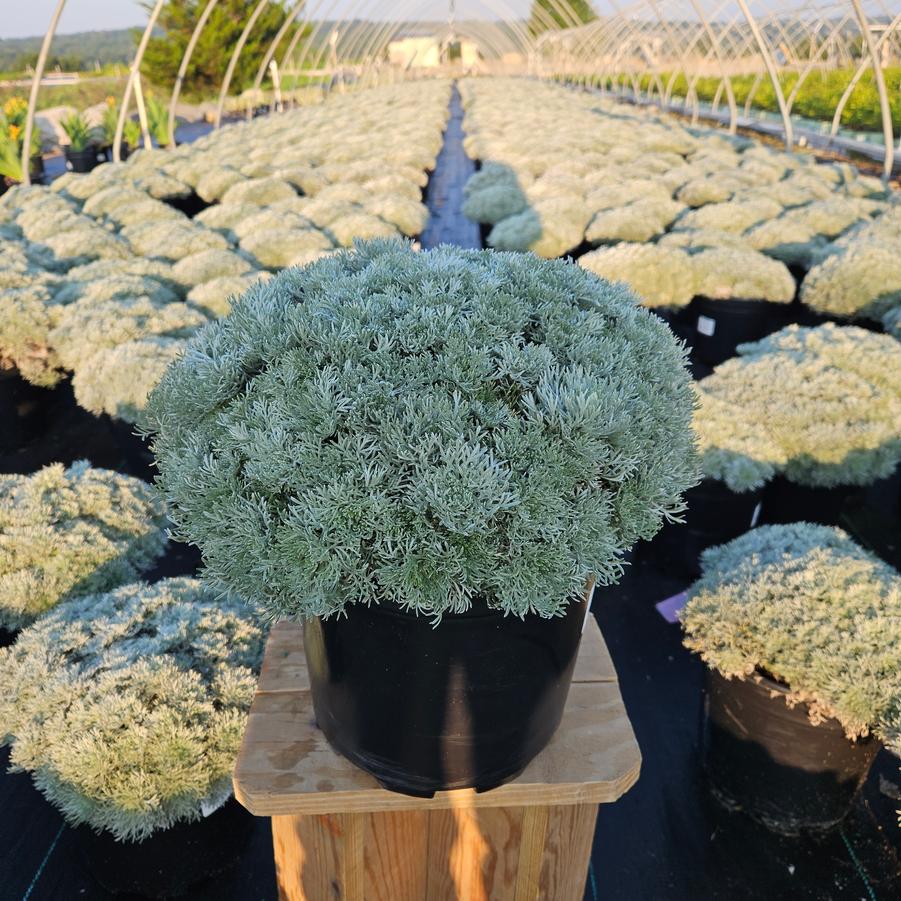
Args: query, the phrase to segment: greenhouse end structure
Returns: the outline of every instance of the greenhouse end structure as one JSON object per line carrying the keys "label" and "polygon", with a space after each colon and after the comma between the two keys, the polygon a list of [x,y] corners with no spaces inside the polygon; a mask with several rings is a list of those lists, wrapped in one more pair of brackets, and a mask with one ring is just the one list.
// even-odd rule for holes
{"label": "greenhouse end structure", "polygon": [[[290,68],[327,80],[363,84],[428,75],[476,65],[477,71],[559,78],[613,92],[630,100],[690,111],[695,122],[704,113],[720,115],[732,134],[758,104],[777,113],[787,149],[801,136],[792,120],[805,84],[848,69],[842,88],[819,102],[817,118],[828,121],[827,138],[835,139],[856,86],[873,82],[876,104],[869,128],[881,134],[884,173],[891,175],[895,152],[895,133],[901,131],[897,73],[888,81],[885,70],[898,63],[901,52],[901,12],[881,0],[776,3],[751,0],[649,0],[637,3],[572,3],[568,0],[547,0],[524,10],[515,0],[485,0],[461,5],[405,0],[387,7],[379,2],[289,1],[284,21],[267,48],[254,78],[253,93]],[[119,158],[123,132],[146,48],[166,0],[155,0],[137,48],[120,107],[114,153]],[[175,110],[185,78],[190,78],[192,55],[219,0],[196,4],[198,18],[182,58],[169,102],[169,132],[174,135]],[[246,4],[246,19],[219,86],[216,121],[218,127],[241,54],[269,0]],[[66,0],[59,1],[47,31],[34,77],[25,132],[27,148],[43,66]],[[461,43],[472,47],[468,61],[460,53]],[[412,28],[418,38],[402,44]]]}
{"label": "greenhouse end structure", "polygon": [[897,2],[712,0],[150,0],[136,4],[140,27],[103,33],[76,0],[47,0],[47,34],[0,44],[11,71],[0,84],[0,835],[0,901],[185,897],[202,901],[777,901],[901,899],[901,9]]}

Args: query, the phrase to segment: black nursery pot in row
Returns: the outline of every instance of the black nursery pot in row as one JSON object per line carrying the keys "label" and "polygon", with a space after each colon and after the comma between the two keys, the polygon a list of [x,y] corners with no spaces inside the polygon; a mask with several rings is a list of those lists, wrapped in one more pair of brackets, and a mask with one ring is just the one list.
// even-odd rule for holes
{"label": "black nursery pot in row", "polygon": [[91,171],[106,160],[106,156],[103,150],[96,146],[92,145],[84,149],[76,151],[65,147],[66,167],[67,171],[83,174]]}
{"label": "black nursery pot in row", "polygon": [[887,517],[894,520],[899,510],[899,495],[901,491],[901,471],[890,477],[878,480],[867,486],[842,485],[831,487],[810,487],[794,483],[783,477],[774,478],[764,489],[761,522],[770,523],[788,523],[802,520],[810,522],[847,528],[851,519],[861,515]]}
{"label": "black nursery pot in row", "polygon": [[757,525],[763,508],[761,491],[737,493],[730,490],[724,483],[711,479],[706,479],[685,493],[687,509],[682,515],[685,524],[667,523],[649,545],[639,545],[639,554],[655,564],[687,578],[694,578],[700,574],[700,555],[706,548],[732,540]]}
{"label": "black nursery pot in row", "polygon": [[705,703],[704,766],[712,793],[728,808],[743,811],[776,832],[793,836],[805,832],[823,832],[838,826],[848,814],[881,746],[872,736],[851,742],[838,721],[831,718],[813,725],[807,704],[787,705],[787,687],[763,675],[748,679],[728,679],[708,668]]}
{"label": "black nursery pot in row", "polygon": [[308,620],[303,631],[317,723],[335,749],[377,779],[388,790],[429,798],[437,791],[464,788],[486,791],[516,777],[547,744],[561,721],[586,617],[587,599],[570,602],[563,616],[545,619],[533,614],[522,619],[477,605],[463,614],[444,614],[437,629],[427,616],[405,612],[395,605],[350,605],[345,616]]}
{"label": "black nursery pot in row", "polygon": [[715,366],[736,355],[736,349],[739,344],[759,340],[793,322],[793,305],[759,300],[744,300],[740,299],[720,300],[696,297],[686,309],[685,318],[690,326],[690,333],[687,337],[692,348],[693,357],[710,366]]}

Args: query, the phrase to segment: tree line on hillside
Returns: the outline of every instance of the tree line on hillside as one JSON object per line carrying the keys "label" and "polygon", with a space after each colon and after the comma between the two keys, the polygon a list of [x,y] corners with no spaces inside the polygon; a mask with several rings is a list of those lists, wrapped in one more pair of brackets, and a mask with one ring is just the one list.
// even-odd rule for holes
{"label": "tree line on hillside", "polygon": [[[133,56],[134,43],[131,29],[108,31],[95,31],[54,36],[47,67],[52,70],[57,67],[66,71],[88,71],[111,64],[127,64]],[[0,38],[0,72],[25,72],[36,64],[43,36],[24,38]]]}

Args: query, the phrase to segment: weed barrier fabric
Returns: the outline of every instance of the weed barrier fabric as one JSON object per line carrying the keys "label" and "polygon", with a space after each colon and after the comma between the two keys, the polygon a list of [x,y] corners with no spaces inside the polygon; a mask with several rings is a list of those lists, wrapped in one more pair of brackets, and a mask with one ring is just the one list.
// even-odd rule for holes
{"label": "weed barrier fabric", "polygon": [[435,627],[428,616],[410,614],[393,605],[350,605],[345,616],[307,620],[304,636],[317,722],[334,749],[372,775],[387,789],[419,797],[431,797],[435,791],[468,788],[486,791],[516,777],[545,746],[559,725],[571,681],[587,610],[587,600],[571,601],[563,616],[546,619],[531,614],[522,619],[489,609],[482,603],[464,614],[445,614]]}
{"label": "weed barrier fabric", "polygon": [[74,831],[80,858],[99,885],[112,894],[129,894],[156,899],[189,896],[192,887],[232,866],[243,854],[250,839],[255,819],[232,797],[222,806],[200,820],[180,822],[168,829],[154,833],[142,842],[119,842],[108,832],[96,833],[86,825],[75,827]]}
{"label": "weed barrier fabric", "polygon": [[840,723],[832,717],[814,726],[804,703],[791,707],[786,703],[787,687],[763,675],[753,679],[726,679],[714,670],[708,670],[705,703],[704,766],[713,795],[730,809],[741,810],[779,834],[798,835],[804,832],[822,833],[840,825],[848,813],[881,745],[872,737],[849,741]]}

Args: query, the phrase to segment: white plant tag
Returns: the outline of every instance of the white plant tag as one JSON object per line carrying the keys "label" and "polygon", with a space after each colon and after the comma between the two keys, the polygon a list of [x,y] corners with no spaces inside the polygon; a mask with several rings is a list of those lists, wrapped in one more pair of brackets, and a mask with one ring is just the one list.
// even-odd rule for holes
{"label": "white plant tag", "polygon": [[762,502],[759,501],[756,505],[752,514],[750,525],[750,528],[755,528],[758,522],[762,508]]}
{"label": "white plant tag", "polygon": [[698,317],[696,328],[699,333],[706,336],[714,336],[716,325],[715,319],[702,315]]}

